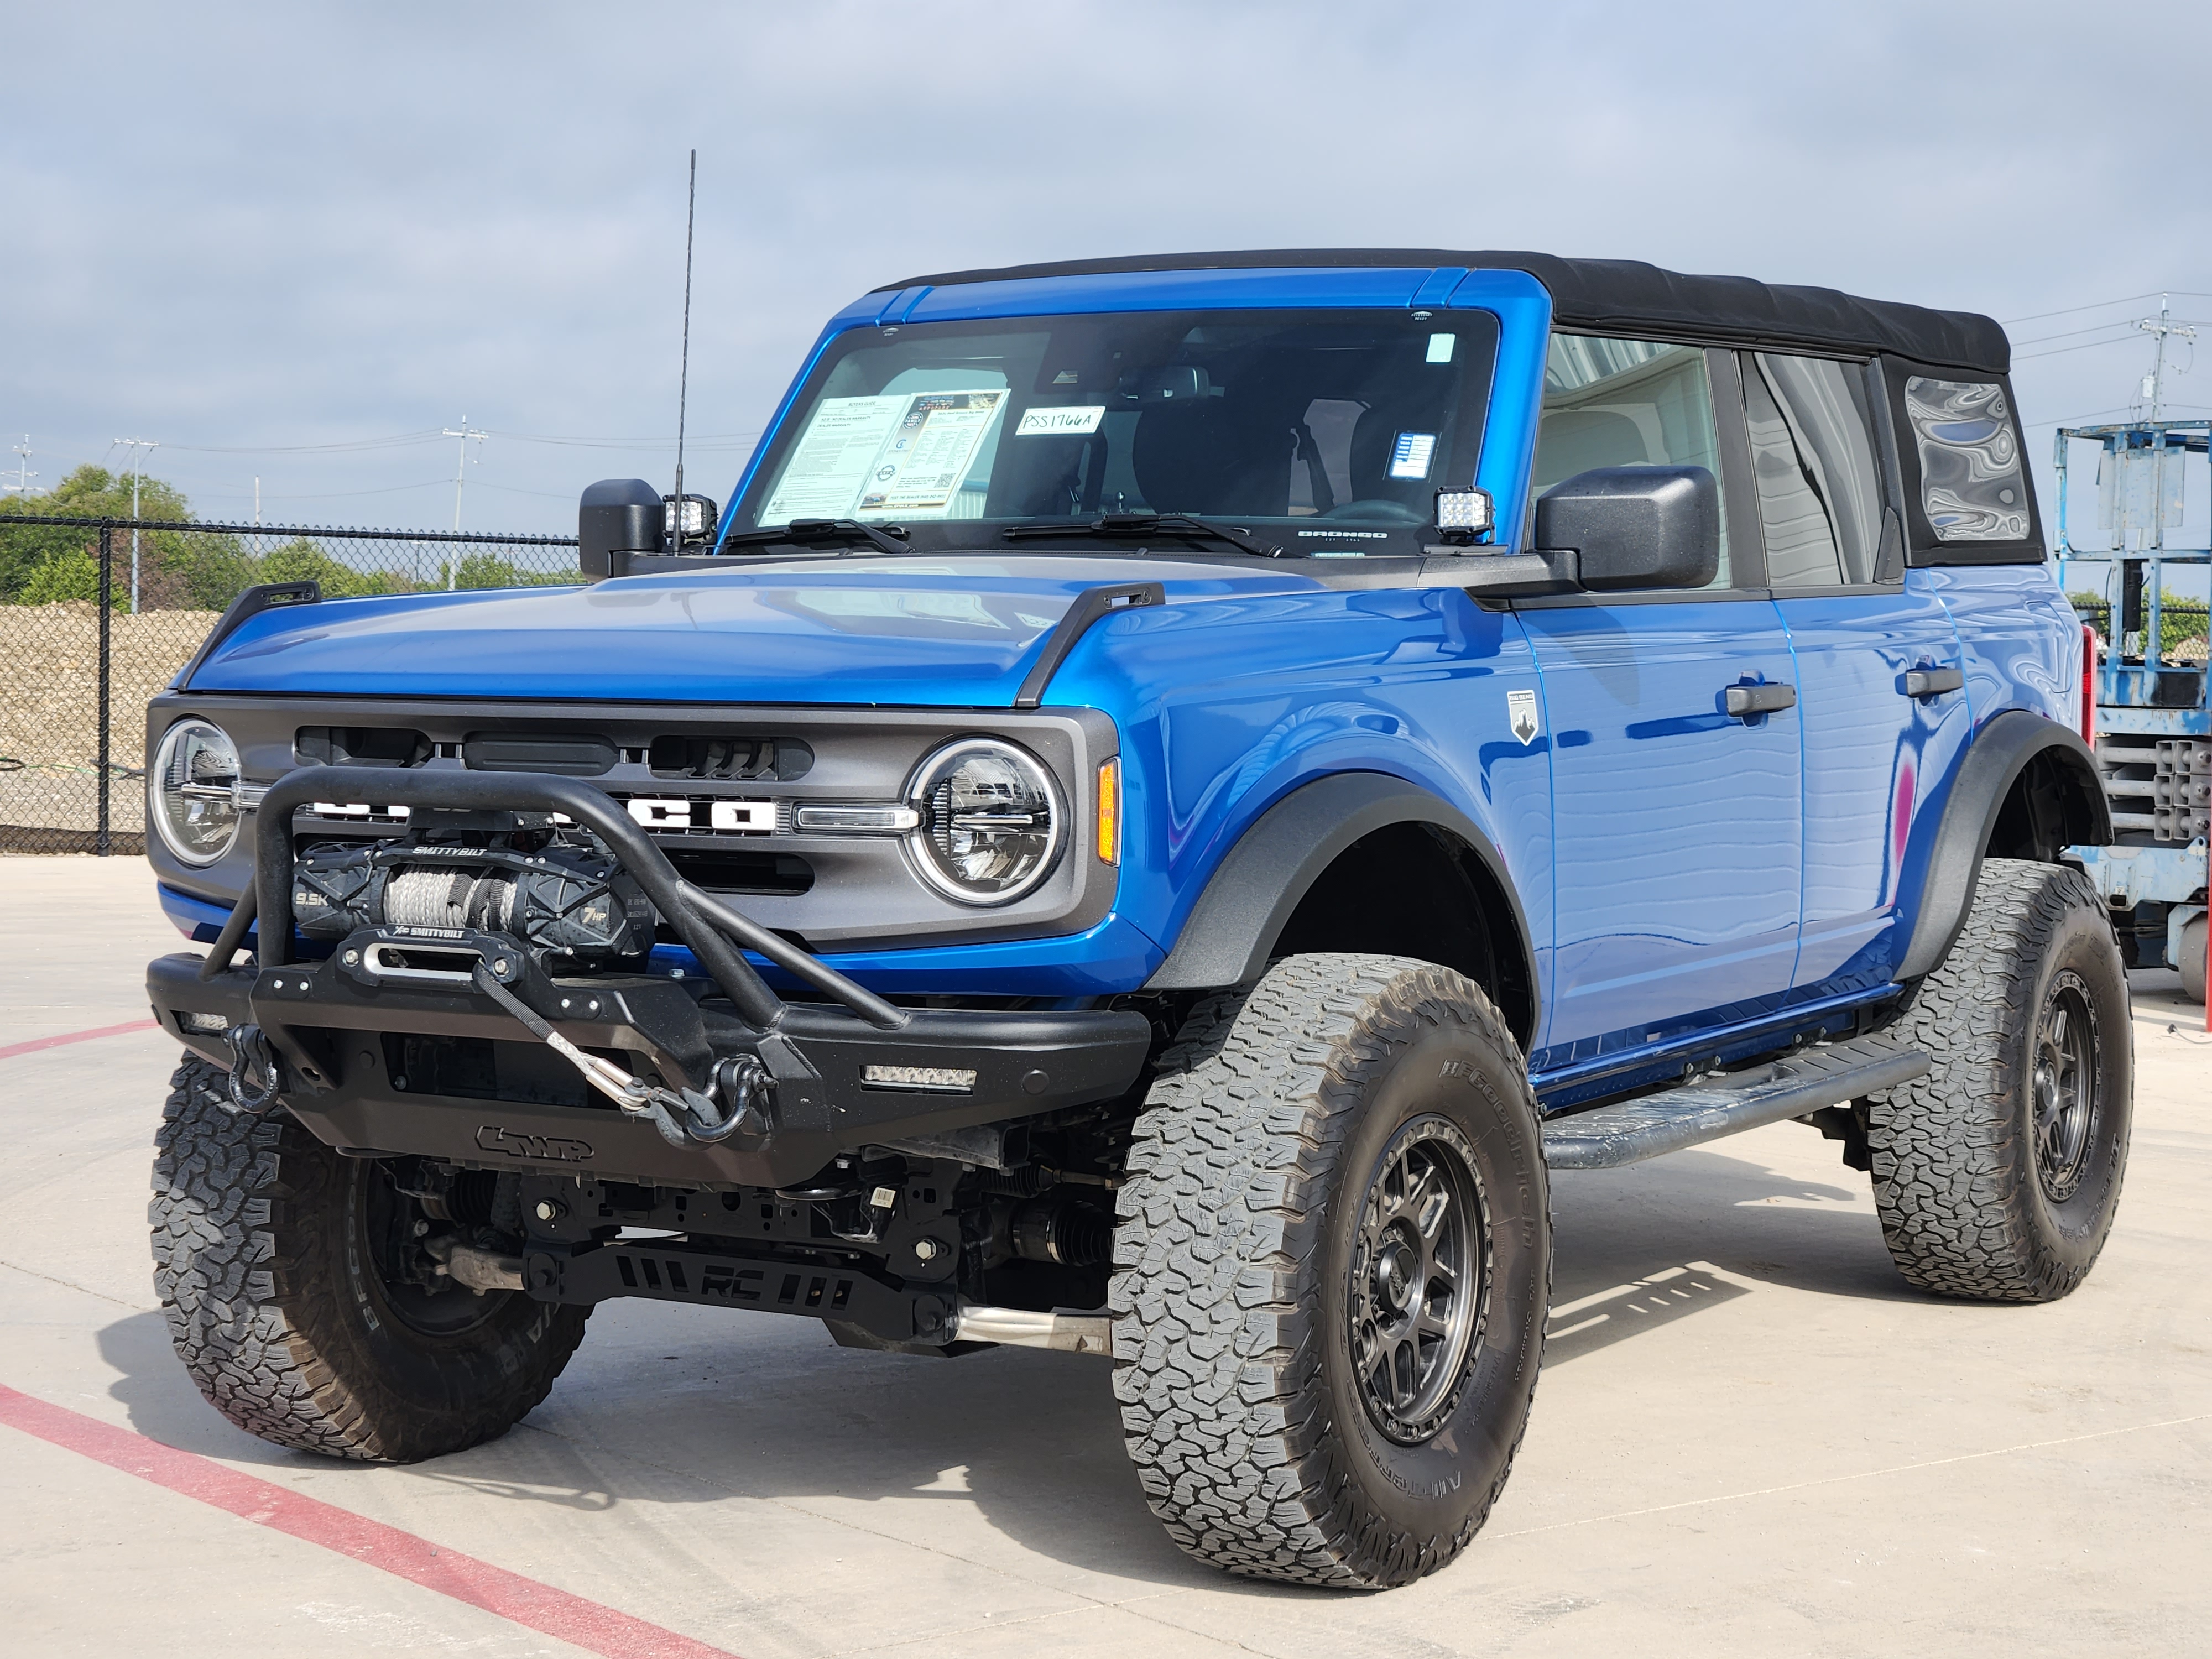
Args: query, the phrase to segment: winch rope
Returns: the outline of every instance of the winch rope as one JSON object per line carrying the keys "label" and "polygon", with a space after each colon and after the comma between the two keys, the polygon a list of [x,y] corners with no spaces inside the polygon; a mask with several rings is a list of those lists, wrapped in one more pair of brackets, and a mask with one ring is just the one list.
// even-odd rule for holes
{"label": "winch rope", "polygon": [[708,1098],[690,1090],[672,1091],[647,1083],[606,1060],[584,1051],[568,1040],[497,978],[479,958],[471,972],[472,983],[534,1035],[574,1066],[590,1085],[613,1101],[624,1114],[649,1120],[669,1144],[682,1148],[728,1127]]}

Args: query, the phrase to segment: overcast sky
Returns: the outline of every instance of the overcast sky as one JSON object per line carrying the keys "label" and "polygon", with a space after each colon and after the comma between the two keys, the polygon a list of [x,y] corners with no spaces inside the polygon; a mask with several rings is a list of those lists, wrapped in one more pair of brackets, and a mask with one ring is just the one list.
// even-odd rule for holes
{"label": "overcast sky", "polygon": [[[422,436],[463,422],[492,434],[471,450],[463,523],[475,529],[573,530],[576,492],[600,476],[668,477],[673,457],[685,150],[702,152],[690,407],[693,485],[721,497],[823,319],[865,289],[927,270],[1179,248],[1334,245],[1487,246],[1633,258],[1985,312],[2011,324],[2031,447],[2047,481],[2051,424],[2124,413],[2152,350],[2122,325],[2172,289],[2178,315],[2212,319],[2212,191],[2185,112],[2201,107],[2212,18],[2189,6],[2124,15],[2077,4],[1715,4],[1071,3],[125,5],[88,1],[3,14],[0,431],[10,449],[28,432],[41,483],[136,435],[161,441],[149,468],[180,483],[204,517],[250,517],[257,474],[270,520],[444,527],[453,518],[455,443]],[[2212,414],[2212,353],[2170,386],[2173,414]]]}

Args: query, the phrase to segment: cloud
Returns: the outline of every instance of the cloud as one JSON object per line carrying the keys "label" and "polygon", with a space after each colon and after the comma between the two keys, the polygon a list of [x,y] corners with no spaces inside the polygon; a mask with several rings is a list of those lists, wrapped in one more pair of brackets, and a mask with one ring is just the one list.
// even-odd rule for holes
{"label": "cloud", "polygon": [[[919,270],[1170,247],[1383,244],[1517,247],[1635,258],[2018,316],[2162,287],[2212,292],[2212,200],[2142,142],[2161,118],[2189,111],[2212,22],[2184,12],[2160,23],[2160,50],[2057,4],[1855,7],[1086,3],[479,7],[58,8],[15,22],[4,163],[14,188],[0,305],[11,326],[0,429],[32,432],[49,478],[125,433],[164,439],[159,464],[210,514],[246,511],[258,472],[271,516],[441,525],[451,513],[451,444],[320,455],[211,455],[183,447],[302,445],[472,423],[500,433],[658,440],[673,432],[686,149],[702,151],[690,428],[706,434],[757,432],[823,319],[860,290]],[[666,474],[665,453],[546,445],[499,436],[471,468],[466,521],[481,527],[562,528],[580,486],[602,471]],[[2149,355],[2140,343],[2025,362],[2020,394],[2032,420],[2122,404]],[[701,467],[734,478],[743,448],[704,451]]]}

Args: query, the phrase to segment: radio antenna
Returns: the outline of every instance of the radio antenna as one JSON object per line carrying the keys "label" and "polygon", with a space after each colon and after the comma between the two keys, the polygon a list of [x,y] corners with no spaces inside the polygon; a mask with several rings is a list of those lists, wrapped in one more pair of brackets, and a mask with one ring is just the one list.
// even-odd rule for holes
{"label": "radio antenna", "polygon": [[680,551],[683,543],[684,507],[684,461],[686,408],[688,400],[688,354],[696,184],[696,148],[690,151],[690,162],[681,355],[679,370],[679,417],[675,471],[675,498],[671,551]]}

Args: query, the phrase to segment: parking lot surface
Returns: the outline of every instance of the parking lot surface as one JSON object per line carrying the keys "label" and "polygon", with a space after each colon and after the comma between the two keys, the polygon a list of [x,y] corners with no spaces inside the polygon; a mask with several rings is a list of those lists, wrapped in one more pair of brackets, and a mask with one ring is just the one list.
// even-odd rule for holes
{"label": "parking lot surface", "polygon": [[842,1351],[812,1322],[645,1303],[607,1304],[549,1401],[505,1438],[453,1458],[400,1468],[345,1465],[264,1446],[208,1408],[172,1356],[151,1280],[144,1218],[150,1146],[176,1048],[143,1021],[143,963],[176,946],[142,860],[0,860],[0,1595],[9,1650],[32,1654],[579,1654],[1221,1655],[1843,1653],[2202,1652],[2212,1595],[2212,1042],[2167,975],[2136,975],[2135,1145],[2118,1227],[2094,1274],[2075,1297],[2044,1308],[1944,1304],[1911,1292],[1889,1265],[1867,1187],[1810,1128],[1786,1123],[1625,1171],[1555,1176],[1559,1265],[1548,1359],[1517,1469],[1486,1528],[1460,1562],[1413,1588],[1371,1596],[1305,1591],[1228,1579],[1181,1557],[1147,1512],[1122,1453],[1107,1364],[1082,1357],[1000,1349],[951,1362]]}

